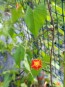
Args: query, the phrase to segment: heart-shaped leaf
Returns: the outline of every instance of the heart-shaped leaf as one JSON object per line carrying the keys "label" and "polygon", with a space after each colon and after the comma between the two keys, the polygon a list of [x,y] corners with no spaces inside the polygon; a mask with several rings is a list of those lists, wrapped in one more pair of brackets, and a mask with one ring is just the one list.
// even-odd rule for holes
{"label": "heart-shaped leaf", "polygon": [[39,30],[43,25],[46,18],[46,10],[44,4],[39,4],[33,11],[29,6],[27,9],[25,17],[25,21],[28,27],[28,28],[35,37],[38,36]]}

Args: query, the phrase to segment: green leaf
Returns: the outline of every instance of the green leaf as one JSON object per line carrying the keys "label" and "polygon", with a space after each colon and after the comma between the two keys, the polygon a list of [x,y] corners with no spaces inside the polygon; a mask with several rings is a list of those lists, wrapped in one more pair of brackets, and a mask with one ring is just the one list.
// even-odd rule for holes
{"label": "green leaf", "polygon": [[24,65],[26,69],[30,72],[31,72],[30,67],[30,66],[27,59],[27,55],[25,53],[24,61]]}
{"label": "green leaf", "polygon": [[25,51],[25,50],[23,46],[19,45],[16,49],[16,50],[13,56],[14,56],[14,59],[17,65],[20,66],[21,59],[22,61],[24,59]]}
{"label": "green leaf", "polygon": [[[65,11],[65,10],[61,9],[63,8],[57,5],[52,1],[52,7],[55,11],[55,7],[56,5],[57,14],[58,12],[61,16],[62,15],[62,11],[65,16]],[[64,18],[64,23],[65,21],[65,17]]]}
{"label": "green leaf", "polygon": [[63,30],[59,28],[58,30],[60,34],[61,33],[63,36],[64,34]]}
{"label": "green leaf", "polygon": [[[26,78],[29,80],[27,81],[32,83],[34,81],[34,77],[30,74],[26,77]],[[29,82],[28,85],[29,87]]]}
{"label": "green leaf", "polygon": [[49,62],[50,64],[50,56],[43,51],[42,50],[41,55],[43,58],[44,63],[45,62]]}
{"label": "green leaf", "polygon": [[8,31],[10,36],[13,38],[15,36],[16,36],[15,32],[13,27],[10,27]]}
{"label": "green leaf", "polygon": [[37,70],[31,69],[31,71],[34,77],[35,75],[35,77],[40,73],[41,69]]}
{"label": "green leaf", "polygon": [[3,52],[6,48],[6,46],[4,42],[0,40],[0,52]]}
{"label": "green leaf", "polygon": [[12,9],[12,13],[11,11],[12,15],[12,22],[14,22],[19,21],[17,20],[21,17],[22,13],[21,9],[16,10],[18,9]]}
{"label": "green leaf", "polygon": [[23,84],[22,82],[21,87],[27,87],[27,86],[24,82]]}
{"label": "green leaf", "polygon": [[47,68],[49,65],[47,64],[50,64],[50,56],[43,51],[41,51],[41,56],[43,57],[42,62],[43,60],[43,68]]}
{"label": "green leaf", "polygon": [[34,36],[38,36],[38,34],[40,29],[43,25],[46,18],[46,10],[44,4],[39,4],[33,11],[29,6],[27,9],[25,17],[25,21],[28,27],[28,28]]}
{"label": "green leaf", "polygon": [[[25,54],[24,63],[24,65],[25,69],[29,72],[30,78],[29,80],[33,80],[34,79],[33,75],[31,71],[30,65],[27,58],[27,54]],[[28,78],[29,78],[29,77],[28,76]]]}
{"label": "green leaf", "polygon": [[9,84],[11,80],[11,78],[9,74],[5,74],[4,80],[3,87],[9,87]]}
{"label": "green leaf", "polygon": [[[57,5],[56,6],[57,13],[58,11],[61,15],[62,13],[62,8]],[[52,8],[55,9],[55,4],[56,3],[52,2]]]}

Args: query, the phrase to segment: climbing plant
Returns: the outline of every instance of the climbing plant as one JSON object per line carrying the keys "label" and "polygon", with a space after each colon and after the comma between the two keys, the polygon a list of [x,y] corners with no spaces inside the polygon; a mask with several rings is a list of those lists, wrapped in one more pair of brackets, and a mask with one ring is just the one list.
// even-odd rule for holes
{"label": "climbing plant", "polygon": [[[0,83],[2,87],[20,87],[18,86],[25,87],[29,87],[34,84],[36,84],[40,85],[40,83],[39,81],[43,79],[45,74],[42,74],[41,71],[45,72],[48,76],[48,78],[46,81],[52,86],[54,85],[52,84],[58,85],[58,84],[62,86],[54,86],[57,87],[63,87],[62,84],[58,83],[53,83],[53,77],[56,77],[61,80],[60,78],[61,77],[56,75],[56,71],[59,70],[63,73],[65,73],[65,68],[63,72],[63,70],[61,70],[61,67],[65,66],[63,60],[64,62],[64,49],[62,49],[64,45],[65,45],[65,25],[64,27],[65,21],[65,17],[64,0],[57,0],[59,1],[54,0],[48,1],[50,0],[0,0],[0,53],[3,54],[6,63],[7,57],[9,55],[13,58],[14,62],[13,68],[4,70],[0,75],[4,77],[4,80]],[[41,72],[42,78],[41,77],[41,76],[39,76]],[[6,53],[6,56],[4,56],[4,53]],[[65,79],[64,81],[64,87],[65,85]],[[60,2],[62,2],[62,6],[61,4]],[[65,77],[64,75],[61,76],[63,76]],[[62,82],[63,84],[63,79]],[[50,78],[49,76],[50,74]],[[62,50],[62,53],[61,51]],[[12,64],[11,65],[12,67]],[[2,70],[2,67],[1,68]],[[45,82],[45,79],[44,80]],[[42,82],[43,84],[43,81]]]}

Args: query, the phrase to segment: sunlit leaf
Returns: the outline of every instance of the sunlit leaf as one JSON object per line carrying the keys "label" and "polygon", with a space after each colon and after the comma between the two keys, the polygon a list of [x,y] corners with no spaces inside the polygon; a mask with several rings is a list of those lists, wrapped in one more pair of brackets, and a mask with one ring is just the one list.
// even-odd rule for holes
{"label": "sunlit leaf", "polygon": [[24,65],[25,69],[29,72],[29,76],[31,77],[28,77],[30,81],[31,79],[33,82],[34,78],[30,67],[30,65],[27,58],[27,54],[25,54],[24,63]]}
{"label": "sunlit leaf", "polygon": [[24,60],[24,65],[26,69],[30,72],[31,72],[29,63],[27,57],[27,55],[25,55]]}
{"label": "sunlit leaf", "polygon": [[37,36],[39,32],[39,30],[43,25],[46,18],[46,10],[44,4],[39,4],[33,11],[29,6],[27,9],[25,17],[25,21],[29,29],[34,36]]}
{"label": "sunlit leaf", "polygon": [[43,56],[43,61],[51,63],[50,62],[50,56],[43,51],[41,53],[42,58]]}
{"label": "sunlit leaf", "polygon": [[63,30],[59,28],[58,30],[60,34],[64,35],[64,34]]}
{"label": "sunlit leaf", "polygon": [[22,82],[21,87],[27,87],[27,86],[24,82],[23,84]]}

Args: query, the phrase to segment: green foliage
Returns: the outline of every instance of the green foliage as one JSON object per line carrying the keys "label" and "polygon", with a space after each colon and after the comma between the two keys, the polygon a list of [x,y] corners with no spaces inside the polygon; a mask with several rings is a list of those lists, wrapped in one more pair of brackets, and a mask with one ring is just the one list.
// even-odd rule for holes
{"label": "green foliage", "polygon": [[38,70],[31,69],[31,71],[34,77],[36,77],[40,72],[42,68]]}
{"label": "green foliage", "polygon": [[13,23],[18,21],[20,17],[21,19],[22,15],[22,9],[21,8],[17,9],[16,8],[11,10],[13,11],[11,12],[12,14],[12,21]]}
{"label": "green foliage", "polygon": [[11,78],[9,74],[5,74],[3,85],[3,87],[9,87],[9,84],[11,80]]}
{"label": "green foliage", "polygon": [[3,41],[0,40],[0,52],[4,52],[4,51],[6,47],[6,46]]}
{"label": "green foliage", "polygon": [[9,35],[13,38],[15,36],[16,36],[15,32],[13,27],[10,27],[8,31]]}
{"label": "green foliage", "polygon": [[64,52],[64,87],[65,85],[65,50]]}
{"label": "green foliage", "polygon": [[28,27],[28,28],[35,37],[38,36],[40,28],[42,27],[46,18],[46,10],[44,4],[39,4],[33,11],[28,5],[27,10],[25,16],[25,21]]}
{"label": "green foliage", "polygon": [[63,30],[59,28],[59,33],[63,35],[64,35],[64,34]]}
{"label": "green foliage", "polygon": [[[65,8],[63,11],[62,7],[61,7],[57,5],[56,4],[56,9],[57,13],[61,14],[60,15],[64,14],[65,16]],[[55,8],[55,4],[56,3],[52,2],[52,7],[54,11]],[[65,22],[65,18],[64,16],[64,20]]]}
{"label": "green foliage", "polygon": [[24,58],[25,54],[25,50],[23,46],[21,45],[19,45],[16,49],[16,50],[13,56],[14,56],[14,59],[17,65],[20,67],[20,63]]}
{"label": "green foliage", "polygon": [[43,68],[47,68],[47,70],[49,69],[47,67],[50,65],[50,55],[47,54],[43,51],[41,51],[41,53],[43,64]]}
{"label": "green foliage", "polygon": [[[56,9],[58,13],[62,14],[62,8],[60,6],[56,5]],[[53,9],[55,7],[55,3],[53,1],[52,3]],[[65,14],[65,10],[63,13]]]}
{"label": "green foliage", "polygon": [[34,80],[34,75],[32,71],[31,70],[30,65],[27,58],[27,54],[25,54],[24,61],[24,66],[28,73],[27,79],[28,77],[29,81],[33,82],[32,81]]}
{"label": "green foliage", "polygon": [[[51,22],[50,24],[51,18],[49,13],[50,12],[45,10],[47,10],[45,6],[46,5],[48,4],[46,2],[44,5],[44,0],[15,0],[17,1],[13,0],[2,0],[6,2],[6,5],[4,2],[1,6],[1,2],[0,5],[0,11],[3,11],[1,12],[0,13],[0,22],[1,22],[3,26],[4,27],[0,28],[0,36],[2,35],[4,36],[6,40],[6,45],[3,40],[1,41],[0,39],[0,52],[7,51],[11,54],[11,52],[14,48],[15,51],[13,55],[13,57],[15,61],[16,65],[14,67],[15,69],[15,67],[19,69],[20,71],[21,69],[20,64],[22,60],[23,62],[24,67],[23,68],[26,76],[24,76],[24,79],[22,78],[23,79],[22,82],[26,82],[23,80],[25,79],[29,82],[27,83],[31,82],[30,85],[34,80],[34,79],[40,72],[42,68],[46,69],[46,67],[48,72],[50,68],[49,69],[50,61],[50,57],[49,52],[52,47],[52,31]],[[65,31],[61,30],[62,26],[63,26],[63,22],[61,21],[63,21],[62,16],[61,17],[57,15],[54,13],[52,13],[53,18],[54,22],[54,26],[58,27],[58,31],[57,32],[57,28],[55,27],[56,28],[54,32],[54,35],[58,34],[57,33],[61,34],[61,36],[64,36],[64,32]],[[30,64],[32,60],[32,58],[37,58],[35,57],[39,58],[38,57],[42,59],[42,62],[43,64],[41,69],[36,71],[37,70],[32,69]],[[13,69],[13,72],[10,73],[14,75],[11,78],[9,74],[5,74],[4,83],[3,82],[3,87],[9,87],[9,82],[11,82],[11,79],[15,80],[17,74],[19,74],[20,73],[16,70],[15,70],[16,72],[15,73]],[[63,11],[61,7],[58,5],[55,5],[55,1],[54,3],[53,1],[55,0],[52,0],[51,3],[52,9],[50,10],[54,11],[56,10],[59,14],[62,15],[62,10],[65,15],[65,10]],[[25,87],[27,87],[28,84],[29,87],[28,83],[26,86],[26,84],[20,82],[21,80],[21,79],[18,81],[14,83],[18,86]],[[22,28],[23,23],[21,22],[24,22],[20,19],[23,19],[27,26],[27,30],[23,30],[23,26]],[[53,53],[60,52],[57,50],[59,50],[58,46],[55,45],[55,42],[54,44],[54,50],[55,52]],[[59,67],[60,68],[58,64],[52,61],[52,65],[58,69],[59,71]],[[18,37],[20,37],[22,42],[23,43],[24,43],[23,45],[18,43],[16,39]],[[30,36],[28,39],[27,37],[29,34],[26,36],[25,34],[29,33],[28,32],[29,30],[32,34],[30,39]],[[63,44],[63,40],[59,39],[58,44],[59,42],[61,46]],[[18,3],[20,4],[20,8],[16,8],[16,3]],[[9,19],[3,20],[4,15],[7,19],[7,17],[12,16]],[[44,51],[42,51],[41,50],[42,49],[41,47],[42,45],[45,46]],[[12,42],[10,43],[8,43],[8,39],[11,38],[12,40]],[[43,31],[41,30],[42,33],[40,35],[40,32],[39,32],[42,27],[44,28]],[[60,56],[65,58],[64,54],[60,53]],[[17,35],[15,31],[18,29],[18,30],[20,29],[19,34],[17,31]],[[30,4],[33,4],[33,10],[30,6],[29,8]],[[18,25],[17,26],[17,27],[15,30],[14,24]],[[54,36],[54,39],[58,40],[58,38]],[[57,24],[56,25],[57,22],[57,18],[58,20],[58,26],[57,26]],[[45,19],[47,19],[47,23],[46,24]],[[52,55],[52,57],[55,56],[57,55]],[[56,8],[55,10],[55,6],[56,6]],[[60,29],[59,26],[60,26],[61,26]],[[41,36],[41,37],[38,36],[42,35]],[[6,71],[2,72],[5,73],[5,72]],[[24,16],[25,13],[25,18]],[[40,52],[40,51],[41,51],[41,55]],[[46,66],[48,65],[49,67]],[[64,71],[65,73],[65,68]],[[6,73],[8,72],[7,70]],[[34,39],[33,37],[34,35]],[[1,66],[0,68],[2,68]],[[65,17],[64,18],[65,20]],[[46,51],[48,52],[45,52]]]}
{"label": "green foliage", "polygon": [[27,86],[24,82],[23,84],[22,82],[21,87],[27,87]]}
{"label": "green foliage", "polygon": [[43,56],[43,61],[46,62],[48,62],[49,64],[50,60],[50,56],[43,51],[41,53],[42,58]]}
{"label": "green foliage", "polygon": [[27,70],[31,73],[30,66],[28,62],[27,55],[25,53],[24,61],[24,65]]}

